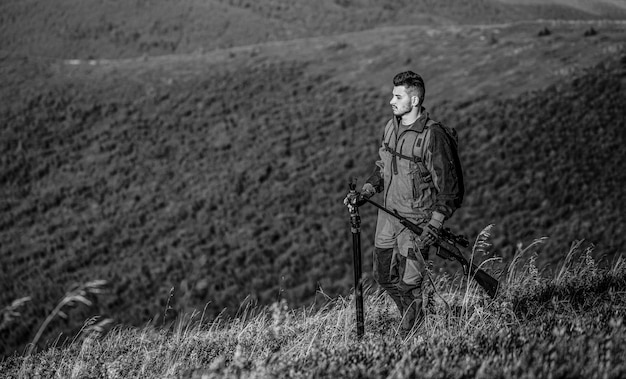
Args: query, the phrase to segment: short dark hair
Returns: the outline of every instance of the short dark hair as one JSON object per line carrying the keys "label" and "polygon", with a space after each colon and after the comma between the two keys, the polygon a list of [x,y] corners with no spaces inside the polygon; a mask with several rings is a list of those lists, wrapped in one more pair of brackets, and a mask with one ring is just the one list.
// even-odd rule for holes
{"label": "short dark hair", "polygon": [[423,103],[425,95],[425,86],[422,77],[418,74],[411,71],[399,72],[393,79],[394,86],[405,86],[408,91],[415,91],[420,100],[420,105]]}

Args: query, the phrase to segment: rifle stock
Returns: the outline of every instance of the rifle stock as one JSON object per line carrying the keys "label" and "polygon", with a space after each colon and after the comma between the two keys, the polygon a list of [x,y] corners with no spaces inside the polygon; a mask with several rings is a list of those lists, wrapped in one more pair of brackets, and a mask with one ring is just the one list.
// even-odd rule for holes
{"label": "rifle stock", "polygon": [[474,264],[470,264],[457,247],[445,240],[440,240],[437,244],[437,255],[445,259],[458,261],[462,265],[464,272],[468,277],[472,278],[487,292],[489,296],[493,298],[496,296],[499,284],[498,281],[483,270],[479,268]]}
{"label": "rifle stock", "polygon": [[[433,245],[437,248],[437,254],[444,259],[458,261],[463,267],[464,274],[473,279],[486,291],[489,296],[493,298],[496,296],[499,284],[497,280],[491,276],[486,272],[467,260],[458,248],[452,243],[445,239],[441,238]],[[379,209],[397,218],[401,224],[409,229],[418,235],[422,233],[423,229],[421,227],[402,216],[396,211],[392,211],[366,198],[365,200]]]}

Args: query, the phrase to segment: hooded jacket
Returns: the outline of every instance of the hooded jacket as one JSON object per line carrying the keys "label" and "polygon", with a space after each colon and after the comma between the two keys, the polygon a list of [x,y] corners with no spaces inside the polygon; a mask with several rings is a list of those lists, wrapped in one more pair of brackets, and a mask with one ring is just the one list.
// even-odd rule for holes
{"label": "hooded jacket", "polygon": [[442,214],[447,220],[458,207],[462,194],[457,176],[452,147],[446,132],[441,125],[430,119],[428,112],[422,109],[422,114],[410,128],[401,131],[399,118],[394,117],[387,122],[379,150],[380,159],[376,162],[377,168],[372,176],[366,181],[374,186],[377,192],[382,192],[384,197],[384,206],[397,211],[403,216],[425,221],[429,221],[434,210]]}

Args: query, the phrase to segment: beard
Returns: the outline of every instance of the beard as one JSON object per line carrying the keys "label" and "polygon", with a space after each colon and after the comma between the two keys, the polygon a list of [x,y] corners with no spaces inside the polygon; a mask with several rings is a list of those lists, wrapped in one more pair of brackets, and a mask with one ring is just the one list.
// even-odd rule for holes
{"label": "beard", "polygon": [[402,105],[400,106],[392,106],[392,111],[394,115],[400,117],[408,113],[412,110],[412,107],[407,105]]}

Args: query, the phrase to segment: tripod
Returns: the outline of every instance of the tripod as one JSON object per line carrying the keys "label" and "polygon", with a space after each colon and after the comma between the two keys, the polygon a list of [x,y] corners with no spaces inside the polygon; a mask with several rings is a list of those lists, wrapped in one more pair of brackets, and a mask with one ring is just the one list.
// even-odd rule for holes
{"label": "tripod", "polygon": [[360,233],[360,225],[361,221],[356,202],[357,195],[355,182],[351,181],[349,184],[350,193],[355,201],[347,204],[350,216],[350,221],[353,244],[353,260],[354,272],[355,294],[356,319],[357,325],[357,335],[360,339],[364,334],[364,316],[363,297],[362,274],[361,252]]}

